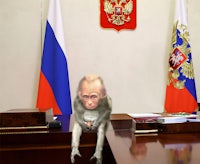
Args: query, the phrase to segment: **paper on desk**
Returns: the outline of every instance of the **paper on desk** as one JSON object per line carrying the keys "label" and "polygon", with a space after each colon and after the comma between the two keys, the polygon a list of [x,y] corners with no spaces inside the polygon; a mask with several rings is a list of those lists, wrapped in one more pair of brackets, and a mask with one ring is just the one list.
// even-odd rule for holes
{"label": "paper on desk", "polygon": [[192,122],[200,122],[200,119],[187,119],[187,121]]}
{"label": "paper on desk", "polygon": [[191,118],[195,118],[199,116],[196,114],[192,114],[183,112],[179,112],[177,113],[172,113],[170,114],[169,112],[168,116],[177,117],[182,117]]}
{"label": "paper on desk", "polygon": [[157,120],[158,123],[164,123],[162,124],[173,123],[180,123],[187,122],[187,118],[185,117],[159,117]]}
{"label": "paper on desk", "polygon": [[153,118],[162,116],[160,114],[150,113],[132,113],[128,114],[128,115],[134,118],[148,118],[153,117]]}

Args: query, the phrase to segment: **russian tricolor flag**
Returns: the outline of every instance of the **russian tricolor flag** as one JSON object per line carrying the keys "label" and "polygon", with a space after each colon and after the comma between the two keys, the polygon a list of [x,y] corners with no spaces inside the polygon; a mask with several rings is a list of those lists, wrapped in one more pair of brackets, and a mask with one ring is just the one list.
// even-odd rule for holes
{"label": "russian tricolor flag", "polygon": [[70,89],[68,73],[68,68],[66,54],[65,49],[63,29],[59,0],[50,0],[49,5],[48,18],[46,24],[46,30],[44,42],[42,61],[41,68],[39,84],[38,93],[37,103],[36,107],[41,111],[45,111],[49,108],[53,108],[53,114],[72,114]]}
{"label": "russian tricolor flag", "polygon": [[187,17],[185,5],[185,0],[176,0],[176,12],[175,21],[173,29],[171,49],[169,57],[168,77],[168,81],[166,90],[165,107],[165,111],[170,113],[179,112],[184,112],[191,113],[195,112],[198,108],[196,92],[193,66],[191,48],[189,41],[189,33],[187,25]]}

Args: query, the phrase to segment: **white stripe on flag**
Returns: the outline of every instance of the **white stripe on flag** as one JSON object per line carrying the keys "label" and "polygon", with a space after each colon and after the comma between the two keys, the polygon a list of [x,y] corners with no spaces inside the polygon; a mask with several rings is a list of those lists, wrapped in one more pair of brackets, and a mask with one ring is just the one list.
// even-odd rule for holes
{"label": "white stripe on flag", "polygon": [[48,16],[48,21],[52,28],[55,34],[55,36],[65,55],[66,58],[65,45],[64,38],[63,25],[61,17],[61,10],[59,0],[50,0]]}
{"label": "white stripe on flag", "polygon": [[175,20],[176,22],[178,19],[180,25],[181,24],[188,26],[187,25],[187,16],[185,4],[185,0],[176,0],[176,9]]}

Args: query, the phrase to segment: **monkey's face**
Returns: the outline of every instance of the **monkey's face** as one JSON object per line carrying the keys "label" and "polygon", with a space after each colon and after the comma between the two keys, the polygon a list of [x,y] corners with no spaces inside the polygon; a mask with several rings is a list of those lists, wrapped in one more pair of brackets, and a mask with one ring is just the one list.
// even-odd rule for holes
{"label": "monkey's face", "polygon": [[95,109],[99,104],[101,97],[101,86],[98,81],[95,81],[91,83],[85,82],[83,83],[82,88],[80,93],[79,91],[79,96],[81,100],[83,103],[83,104],[86,109],[91,110]]}
{"label": "monkey's face", "polygon": [[83,93],[81,97],[83,97],[81,99],[85,107],[86,108],[90,110],[95,109],[99,104],[100,99],[99,94],[94,92],[95,93],[88,93],[90,94],[86,93]]}

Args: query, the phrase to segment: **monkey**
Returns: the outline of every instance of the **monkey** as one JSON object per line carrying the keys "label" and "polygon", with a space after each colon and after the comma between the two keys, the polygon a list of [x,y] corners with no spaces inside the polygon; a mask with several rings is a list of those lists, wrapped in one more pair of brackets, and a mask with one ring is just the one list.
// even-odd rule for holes
{"label": "monkey", "polygon": [[111,98],[107,95],[104,83],[101,77],[97,75],[93,74],[91,74],[83,77],[80,81],[78,86],[77,95],[74,101],[74,115],[75,119],[73,128],[72,133],[72,141],[71,145],[72,149],[71,156],[71,162],[73,163],[75,162],[75,158],[73,158],[77,155],[81,157],[81,155],[79,151],[80,135],[81,137],[82,132],[96,132],[97,134],[97,141],[96,145],[95,152],[91,158],[89,159],[92,160],[96,158],[96,163],[101,164],[102,162],[102,153],[105,135],[110,120],[110,116],[112,109],[112,102]]}

